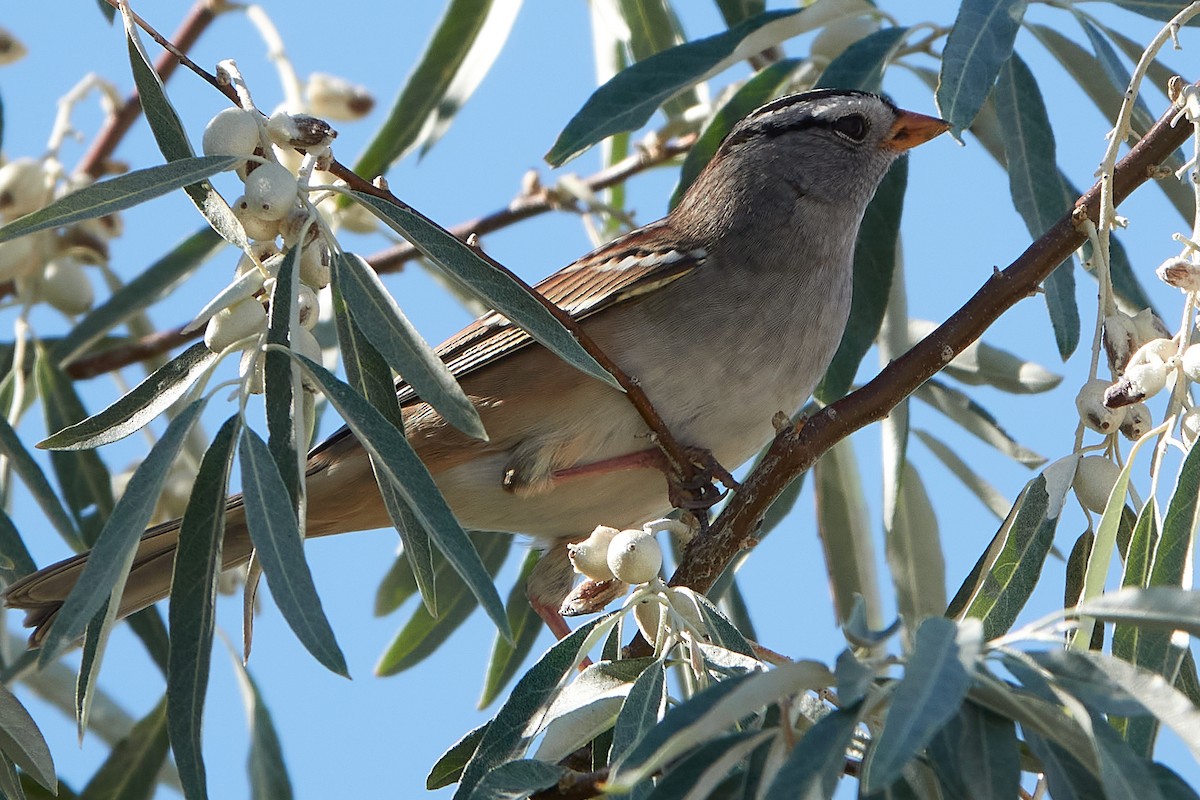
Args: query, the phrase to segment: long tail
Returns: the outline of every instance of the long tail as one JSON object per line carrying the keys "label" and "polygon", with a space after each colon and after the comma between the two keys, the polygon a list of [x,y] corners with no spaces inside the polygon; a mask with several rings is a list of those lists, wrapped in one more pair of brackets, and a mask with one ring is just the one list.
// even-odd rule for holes
{"label": "long tail", "polygon": [[[90,553],[81,553],[35,572],[13,583],[4,592],[4,605],[26,610],[24,625],[33,628],[29,641],[35,647],[40,645],[67,596],[75,585],[87,562]],[[151,528],[144,533],[140,541],[118,610],[118,616],[123,617],[145,608],[168,595],[172,579],[174,559],[178,544],[180,520],[176,519]],[[222,559],[224,569],[245,563],[249,558],[252,548],[239,501],[234,498],[227,513]]]}

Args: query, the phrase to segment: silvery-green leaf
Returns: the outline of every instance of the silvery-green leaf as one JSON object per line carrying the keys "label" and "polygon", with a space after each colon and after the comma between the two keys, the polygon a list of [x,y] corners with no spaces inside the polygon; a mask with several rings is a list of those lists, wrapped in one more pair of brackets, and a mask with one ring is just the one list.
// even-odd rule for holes
{"label": "silvery-green leaf", "polygon": [[470,731],[448,749],[438,760],[431,769],[426,779],[426,789],[431,791],[442,788],[458,781],[466,764],[473,755],[490,723],[490,721]]}
{"label": "silvery-green leaf", "polygon": [[1078,460],[1078,456],[1071,456],[1050,465],[1027,485],[1010,515],[1002,525],[998,539],[1001,545],[965,612],[966,616],[977,618],[983,623],[985,638],[990,640],[1008,631],[1028,599],[1040,575],[1045,558],[1053,544],[1053,537],[1067,492],[1071,486]]}
{"label": "silvery-green leaf", "polygon": [[293,790],[284,759],[281,744],[270,712],[255,681],[240,660],[234,657],[234,668],[242,693],[243,703],[246,708],[250,730],[250,750],[247,767],[249,772],[251,796],[252,800],[292,800]]}
{"label": "silvery-green leaf", "polygon": [[851,44],[826,67],[816,84],[816,88],[846,88],[874,92],[880,91],[884,70],[909,31],[907,27],[893,27],[877,31]]}
{"label": "silvery-green leaf", "polygon": [[138,385],[101,412],[55,433],[38,443],[38,448],[53,450],[73,450],[90,449],[119,440],[138,431],[180,399],[215,362],[218,356],[201,343],[197,343],[154,372]]}
{"label": "silvery-green leaf", "polygon": [[761,745],[768,743],[776,736],[773,730],[758,731],[747,730],[715,738],[703,744],[692,753],[671,766],[664,776],[657,781],[652,793],[645,796],[657,800],[687,800],[691,798],[705,798],[726,797],[731,776],[736,781],[739,777],[734,771],[742,761]]}
{"label": "silvery-green leaf", "polygon": [[1057,800],[1087,800],[1106,796],[1104,788],[1096,778],[1096,773],[1088,769],[1075,754],[1058,744],[1038,734],[1026,732],[1024,737],[1026,745],[1041,763],[1041,770],[1050,795]]}
{"label": "silvery-green leaf", "polygon": [[667,707],[665,664],[660,660],[646,667],[633,683],[617,718],[610,753],[614,763],[623,757],[662,719]]}
{"label": "silvery-green leaf", "polygon": [[929,404],[968,431],[1005,455],[1026,466],[1036,468],[1045,463],[1045,458],[1020,444],[1007,434],[990,413],[964,393],[932,378],[914,392],[914,396]]}
{"label": "silvery-green leaf", "polygon": [[523,755],[562,682],[581,660],[591,645],[597,642],[620,618],[619,611],[590,621],[555,644],[525,673],[482,735],[469,761],[463,769],[454,798],[460,800],[467,798],[485,775],[498,765],[515,759]]}
{"label": "silvery-green leaf", "polygon": [[668,761],[721,733],[735,723],[781,697],[834,684],[833,675],[822,665],[813,661],[795,661],[762,673],[752,673],[723,680],[696,694],[686,702],[670,710],[659,725],[653,729],[615,766],[608,783],[609,791],[627,791]]}
{"label": "silvery-green leaf", "polygon": [[544,761],[557,762],[588,742],[600,733],[612,727],[634,682],[642,671],[655,665],[655,659],[642,658],[616,661],[600,661],[589,666],[557,695],[547,711],[541,723],[544,735],[534,757]]}
{"label": "silvery-green leaf", "polygon": [[352,254],[339,254],[334,260],[334,278],[345,299],[351,316],[371,344],[414,390],[421,399],[428,403],[455,427],[472,437],[486,441],[487,435],[476,409],[446,366],[410,323],[371,267],[359,256]]}
{"label": "silvery-green leaf", "polygon": [[733,64],[788,39],[825,24],[831,16],[829,10],[818,5],[810,9],[769,11],[747,19],[723,33],[691,41],[658,53],[625,69],[595,91],[562,131],[545,158],[552,166],[559,166],[610,135],[640,128],[664,102],[681,91],[722,71]]}
{"label": "silvery-green leaf", "polygon": [[937,774],[947,800],[1009,800],[1018,796],[1021,776],[1020,750],[1013,721],[968,701],[962,704],[957,716],[949,721],[931,741],[929,748],[929,762]]}
{"label": "silvery-green leaf", "polygon": [[391,165],[419,146],[430,147],[443,132],[490,68],[503,45],[521,4],[521,0],[451,0],[414,70],[405,83],[386,120],[353,168],[356,173],[370,178],[385,173]]}
{"label": "silvery-green leaf", "polygon": [[960,4],[955,22],[943,48],[941,73],[936,95],[940,115],[950,123],[956,137],[971,124],[992,88],[1002,67],[1011,54],[1027,5],[1025,0],[966,0]]}
{"label": "silvery-green leaf", "polygon": [[[1177,0],[1111,0],[1115,5],[1141,15],[1154,19],[1166,22],[1177,16],[1184,6]],[[1200,21],[1197,17],[1193,16],[1187,25],[1193,26],[1200,25]]]}
{"label": "silvery-green leaf", "polygon": [[848,619],[858,596],[864,599],[871,624],[878,624],[881,607],[875,570],[874,527],[869,517],[857,461],[851,439],[845,439],[835,445],[815,463],[813,474],[818,529],[838,622]]}
{"label": "silvery-green leaf", "polygon": [[[478,606],[476,594],[448,564],[439,553],[435,560],[434,572],[437,595],[439,599],[438,616],[434,617],[423,604],[415,608],[410,618],[389,644],[375,666],[375,674],[381,676],[394,675],[421,662],[430,655],[456,630],[462,625]],[[513,537],[505,534],[487,532],[471,534],[471,540],[490,579],[496,574],[510,551]],[[526,608],[530,605],[521,593]]]}
{"label": "silvery-green leaf", "polygon": [[172,749],[186,798],[207,798],[207,786],[201,741],[201,725],[208,681],[214,623],[217,582],[222,562],[221,556],[227,504],[227,487],[240,420],[235,413],[222,425],[202,459],[181,524],[172,577],[169,614],[170,648],[167,681],[167,721]]}
{"label": "silvery-green leaf", "polygon": [[731,27],[746,19],[761,13],[765,10],[765,0],[717,0],[717,5],[727,25]]}
{"label": "silvery-green leaf", "polygon": [[1169,586],[1153,586],[1140,589],[1123,589],[1101,595],[1080,605],[1077,613],[1105,621],[1122,622],[1140,626],[1149,630],[1170,631],[1179,630],[1194,635],[1200,635],[1200,592]]}
{"label": "silvery-green leaf", "polygon": [[[993,96],[1001,122],[1000,130],[1003,136],[1013,201],[1032,237],[1039,237],[1071,208],[1075,197],[1067,191],[1058,171],[1053,130],[1034,75],[1015,52],[1002,66]],[[1058,266],[1043,283],[1060,356],[1065,360],[1078,346],[1080,324],[1074,289],[1073,265],[1070,258]]]}
{"label": "silvery-green leaf", "polygon": [[877,791],[893,783],[910,760],[925,747],[942,726],[957,714],[972,680],[973,666],[981,655],[982,643],[981,631],[973,621],[959,624],[941,617],[927,617],[916,629],[913,649],[909,656],[904,675],[893,692],[885,723],[875,738],[864,766],[862,780],[865,792]]}
{"label": "silvery-green leaf", "polygon": [[266,443],[250,427],[243,427],[239,440],[239,458],[247,527],[272,595],[285,619],[307,650],[324,666],[337,674],[349,677],[344,656],[324,612],[305,557],[297,520],[287,491]]}
{"label": "silvery-green leaf", "polygon": [[80,800],[137,800],[148,797],[153,793],[157,776],[166,759],[168,746],[165,698],[134,726],[130,734],[113,748],[103,764],[79,794]]}
{"label": "silvery-green leaf", "polygon": [[790,751],[769,786],[763,800],[789,800],[796,798],[816,800],[832,798],[845,767],[847,750],[852,740],[859,721],[861,705],[854,703],[832,711],[817,722]]}
{"label": "silvery-green leaf", "polygon": [[43,736],[29,713],[7,687],[0,683],[0,751],[43,786],[52,791],[57,787],[57,777],[52,756]]}
{"label": "silvery-green leaf", "polygon": [[568,768],[541,760],[527,759],[504,763],[492,769],[481,779],[469,796],[469,800],[523,800],[538,791],[556,786],[561,778],[568,772]]}
{"label": "silvery-green leaf", "polygon": [[506,605],[510,628],[514,635],[511,643],[498,633],[494,639],[485,676],[485,681],[478,707],[483,708],[491,704],[514,676],[522,663],[531,651],[533,645],[542,629],[541,620],[529,602],[525,588],[529,574],[542,555],[535,550],[529,550],[507,600]]}
{"label": "silvery-green leaf", "polygon": [[41,209],[0,227],[0,243],[28,234],[121,211],[209,177],[236,165],[242,159],[232,156],[201,156],[179,160],[166,164],[135,171],[81,188],[57,200]]}
{"label": "silvery-green leaf", "polygon": [[[686,38],[677,15],[671,7],[669,0],[616,0],[616,4],[629,31],[628,48],[634,62],[641,61],[657,53],[685,42]],[[668,120],[682,120],[686,111],[700,104],[695,88],[688,88],[663,103],[662,109]]]}
{"label": "silvery-green leaf", "polygon": [[[990,385],[1007,392],[1018,394],[1033,394],[1048,391],[1058,386],[1062,380],[1062,376],[1054,373],[1037,363],[1025,360],[1001,348],[977,340],[969,345],[944,367],[944,371],[963,383],[971,385]],[[907,322],[910,347],[925,338],[937,328],[937,324],[927,320],[911,319]]]}
{"label": "silvery-green leaf", "polygon": [[296,422],[301,413],[301,388],[297,369],[283,349],[291,347],[291,332],[299,327],[297,301],[299,286],[298,260],[301,247],[290,247],[281,261],[270,298],[266,345],[274,345],[263,354],[264,398],[268,436],[268,448],[298,519],[304,506],[299,450],[307,443],[299,443]]}
{"label": "silvery-green leaf", "polygon": [[480,257],[473,249],[411,208],[398,206],[371,195],[355,192],[354,197],[383,221],[407,239],[471,294],[484,300],[487,305],[527,331],[534,339],[583,372],[616,387],[615,379],[594,360],[539,301],[505,274]]}
{"label": "silvery-green leaf", "polygon": [[892,525],[887,534],[886,555],[896,589],[899,610],[910,629],[922,618],[942,614],[946,607],[945,568],[936,517],[930,500],[918,473],[911,463],[905,462],[901,478]]}
{"label": "silvery-green leaf", "polygon": [[364,398],[319,365],[302,356],[293,355],[316,381],[378,466],[386,472],[399,493],[421,519],[434,542],[479,600],[485,611],[506,638],[511,638],[504,606],[488,572],[437,487],[426,466],[420,460],[403,434]]}
{"label": "silvery-green leaf", "polygon": [[26,448],[4,415],[0,414],[0,450],[6,457],[10,466],[19,477],[51,524],[67,542],[78,548],[84,547],[79,533],[72,519],[67,513],[45,474]]}
{"label": "silvery-green leaf", "polygon": [[915,428],[913,432],[958,479],[963,482],[996,517],[1002,520],[1007,516],[1012,506],[1008,499],[997,489],[976,472],[946,444],[925,430]]}
{"label": "silvery-green leaf", "polygon": [[75,585],[61,607],[44,641],[39,658],[41,664],[50,663],[68,646],[82,636],[88,625],[109,599],[119,582],[122,586],[141,535],[150,520],[171,466],[205,404],[205,398],[191,404],[172,420],[164,433],[132,475],[124,493],[109,516]]}

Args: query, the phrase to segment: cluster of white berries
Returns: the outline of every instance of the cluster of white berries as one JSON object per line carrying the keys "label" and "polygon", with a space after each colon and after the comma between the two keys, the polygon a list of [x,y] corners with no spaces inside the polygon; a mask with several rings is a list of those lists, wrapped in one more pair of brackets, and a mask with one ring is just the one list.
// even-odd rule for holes
{"label": "cluster of white berries", "polygon": [[336,133],[326,122],[311,116],[278,112],[266,120],[258,111],[230,108],[219,112],[207,125],[202,142],[205,155],[234,155],[247,158],[236,170],[244,185],[243,194],[230,205],[250,241],[250,250],[239,259],[234,281],[209,304],[193,323],[193,327],[205,322],[205,341],[210,350],[219,353],[238,346],[243,347],[242,376],[250,393],[263,392],[261,345],[268,326],[268,308],[278,270],[287,252],[299,247],[299,292],[295,299],[300,326],[290,332],[292,350],[318,362],[322,351],[311,331],[320,317],[317,294],[331,279],[331,249],[306,198],[307,182],[277,161],[277,157],[300,148],[308,152],[301,173],[329,163],[332,158],[329,147]]}
{"label": "cluster of white berries", "polygon": [[663,562],[662,550],[654,535],[654,529],[650,524],[640,529],[620,530],[600,524],[588,538],[580,542],[567,545],[569,556],[575,571],[595,581],[607,581],[615,579],[628,584],[645,584],[657,578]]}
{"label": "cluster of white berries", "polygon": [[[25,303],[45,302],[65,314],[78,315],[90,309],[94,302],[94,290],[84,268],[88,265],[108,264],[109,240],[122,233],[119,216],[110,215],[76,223],[59,229],[43,231],[0,243],[0,282],[15,282],[17,296]],[[6,223],[40,209],[60,194],[79,188],[79,182],[59,187],[56,177],[61,171],[54,159],[17,158],[0,166],[0,220]]]}

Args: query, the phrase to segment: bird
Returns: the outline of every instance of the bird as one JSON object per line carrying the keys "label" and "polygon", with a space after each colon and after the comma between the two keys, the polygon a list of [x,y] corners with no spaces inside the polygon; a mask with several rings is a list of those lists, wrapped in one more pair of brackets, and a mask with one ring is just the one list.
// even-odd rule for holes
{"label": "bird", "polygon": [[[733,125],[709,162],[667,216],[613,239],[535,285],[536,290],[570,314],[625,374],[637,381],[676,440],[730,470],[746,462],[772,438],[777,413],[796,414],[814,390],[838,347],[851,309],[853,251],[865,209],[892,163],[906,151],[949,129],[943,120],[899,108],[881,95],[854,90],[818,89],[788,95],[764,104]],[[574,582],[564,543],[584,539],[597,524],[630,529],[671,510],[668,483],[656,471],[655,448],[646,425],[622,392],[569,366],[498,312],[483,315],[436,349],[477,409],[488,435],[486,442],[456,430],[400,380],[397,384],[407,436],[465,529],[527,534],[546,548],[526,587],[531,604],[561,637],[565,624],[556,611]],[[365,449],[345,426],[311,449],[306,463],[308,537],[390,527]],[[33,647],[41,642],[87,560],[85,552],[20,578],[3,592],[6,606],[25,610]],[[149,528],[139,543],[118,609],[123,617],[169,594],[179,520]],[[249,561],[252,549],[242,502],[235,495],[227,505],[223,565],[226,569]]]}

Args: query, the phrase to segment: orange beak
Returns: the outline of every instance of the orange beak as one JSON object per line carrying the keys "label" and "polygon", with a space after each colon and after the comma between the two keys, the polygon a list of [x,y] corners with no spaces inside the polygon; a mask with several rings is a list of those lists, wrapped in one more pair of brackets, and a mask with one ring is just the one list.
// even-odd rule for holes
{"label": "orange beak", "polygon": [[904,110],[900,110],[887,138],[884,142],[885,147],[898,152],[902,152],[925,142],[948,130],[951,125],[942,119]]}

